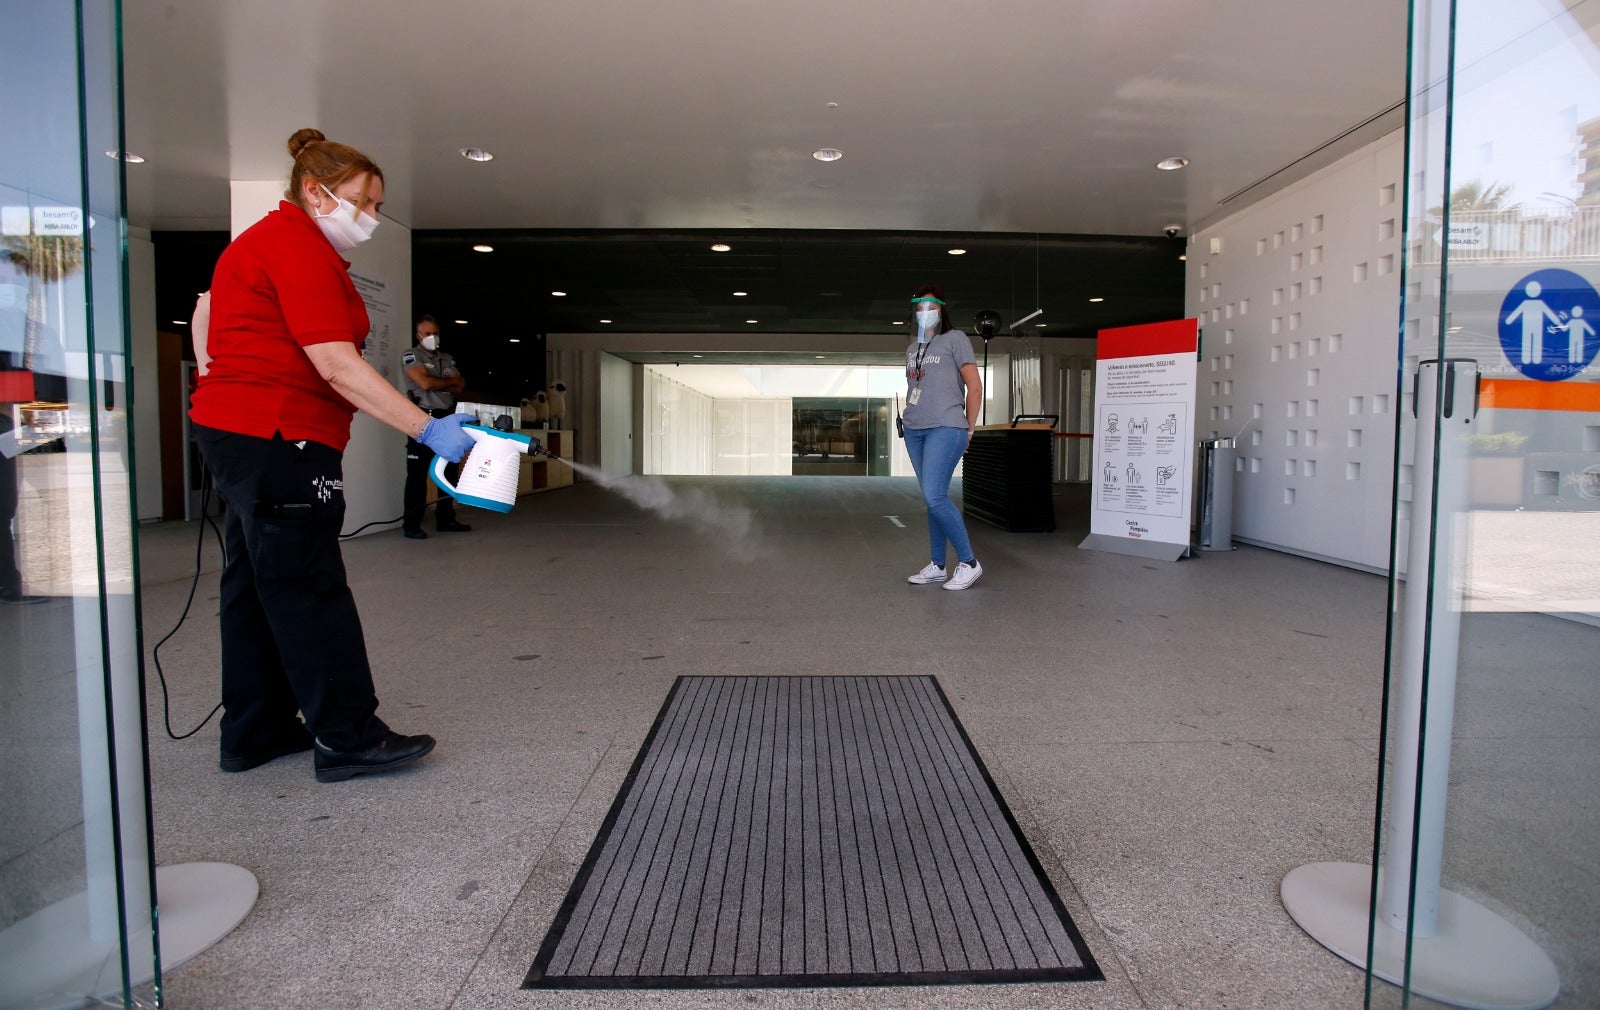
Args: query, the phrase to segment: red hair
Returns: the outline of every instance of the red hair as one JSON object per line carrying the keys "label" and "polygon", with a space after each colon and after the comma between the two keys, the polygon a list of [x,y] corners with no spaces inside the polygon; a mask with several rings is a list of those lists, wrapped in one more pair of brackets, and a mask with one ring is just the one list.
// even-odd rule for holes
{"label": "red hair", "polygon": [[356,203],[358,208],[365,210],[368,185],[372,177],[383,180],[382,170],[370,157],[353,147],[328,140],[321,132],[313,128],[299,130],[288,139],[287,148],[294,161],[286,197],[305,210],[302,182],[309,177],[330,191],[359,174],[366,173],[369,177]]}

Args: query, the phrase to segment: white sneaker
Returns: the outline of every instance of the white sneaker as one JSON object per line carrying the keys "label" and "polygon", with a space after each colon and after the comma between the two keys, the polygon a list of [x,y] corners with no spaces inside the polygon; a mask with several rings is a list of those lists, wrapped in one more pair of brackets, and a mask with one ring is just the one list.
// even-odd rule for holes
{"label": "white sneaker", "polygon": [[972,564],[959,563],[954,572],[945,583],[943,589],[957,591],[967,589],[976,582],[983,572],[981,565],[975,558]]}
{"label": "white sneaker", "polygon": [[946,581],[947,574],[944,568],[931,562],[917,573],[908,577],[908,583],[920,585]]}

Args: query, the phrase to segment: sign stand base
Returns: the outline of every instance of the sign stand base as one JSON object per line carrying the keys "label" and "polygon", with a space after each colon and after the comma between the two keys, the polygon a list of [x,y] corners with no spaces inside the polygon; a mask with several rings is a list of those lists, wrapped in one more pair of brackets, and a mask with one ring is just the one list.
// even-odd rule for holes
{"label": "sign stand base", "polygon": [[1103,534],[1090,534],[1079,544],[1079,548],[1172,562],[1183,558],[1189,553],[1189,545],[1149,540],[1140,540]]}

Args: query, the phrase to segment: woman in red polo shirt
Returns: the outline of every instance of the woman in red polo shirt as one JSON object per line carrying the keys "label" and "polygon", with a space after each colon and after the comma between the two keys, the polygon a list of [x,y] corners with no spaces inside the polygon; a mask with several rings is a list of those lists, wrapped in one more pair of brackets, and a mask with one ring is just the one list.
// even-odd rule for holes
{"label": "woman in red polo shirt", "polygon": [[424,756],[436,743],[431,736],[395,734],[380,718],[356,604],[346,581],[338,539],[344,516],[342,457],[354,412],[360,409],[456,462],[473,444],[460,425],[466,414],[434,420],[368,365],[359,352],[369,330],[368,314],[340,255],[371,236],[384,196],[383,173],[367,155],[306,128],[287,143],[294,162],[286,201],[232,242],[219,259],[211,287],[206,325],[196,327],[197,355],[207,369],[191,401],[196,438],[227,509],[225,540],[229,557],[221,578],[222,683],[221,768],[240,772],[287,754],[313,749],[316,778],[327,782],[390,769]]}

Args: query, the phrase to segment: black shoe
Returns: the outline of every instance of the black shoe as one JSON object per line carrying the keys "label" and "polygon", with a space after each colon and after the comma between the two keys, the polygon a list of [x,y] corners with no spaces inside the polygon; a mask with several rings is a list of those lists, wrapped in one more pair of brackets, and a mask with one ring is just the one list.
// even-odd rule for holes
{"label": "black shoe", "polygon": [[449,524],[437,526],[437,531],[441,533],[470,532],[472,528],[471,526],[457,521]]}
{"label": "black shoe", "polygon": [[310,750],[313,746],[313,737],[300,722],[296,721],[292,728],[286,729],[280,737],[268,744],[246,754],[232,754],[226,751],[221,752],[219,765],[222,771],[232,773],[247,771],[281,757]]}
{"label": "black shoe", "polygon": [[404,533],[405,538],[414,540],[427,539],[428,535],[425,531],[419,529],[415,530],[405,530]]}
{"label": "black shoe", "polygon": [[314,748],[314,768],[317,781],[327,783],[345,780],[358,775],[384,772],[409,763],[426,755],[434,748],[436,741],[432,736],[424,734],[411,736],[398,734],[391,731],[379,742],[362,750],[346,751],[332,750],[317,742]]}
{"label": "black shoe", "polygon": [[41,604],[49,598],[43,596],[25,595],[18,589],[0,589],[0,603],[22,605]]}

